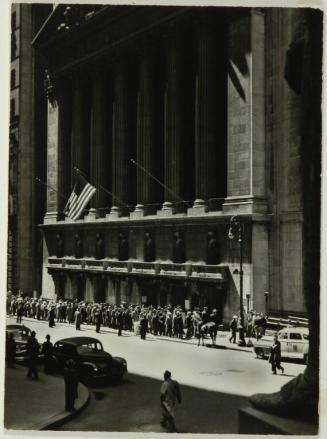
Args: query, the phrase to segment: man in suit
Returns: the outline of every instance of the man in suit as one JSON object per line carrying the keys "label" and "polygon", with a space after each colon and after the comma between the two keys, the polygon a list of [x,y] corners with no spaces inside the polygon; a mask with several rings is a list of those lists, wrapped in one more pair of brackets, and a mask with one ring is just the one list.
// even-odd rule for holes
{"label": "man in suit", "polygon": [[274,335],[273,344],[270,349],[269,363],[270,362],[271,363],[272,371],[273,374],[276,374],[276,367],[278,370],[282,370],[282,373],[284,373],[284,369],[281,365],[280,363],[281,359],[281,345],[278,339],[278,335]]}
{"label": "man in suit", "polygon": [[237,316],[235,315],[234,314],[233,318],[230,323],[231,337],[229,339],[230,344],[232,341],[235,345],[236,341],[237,323]]}
{"label": "man in suit", "polygon": [[53,355],[53,345],[51,341],[50,340],[50,334],[46,335],[46,340],[42,345],[42,352],[44,356],[44,373],[49,374],[53,371],[53,360],[54,362]]}
{"label": "man in suit", "polygon": [[35,331],[32,331],[30,336],[27,342],[26,348],[28,357],[29,358],[28,363],[29,367],[27,377],[29,378],[33,378],[38,381],[37,360],[38,362],[39,348],[39,344],[35,336],[36,335]]}
{"label": "man in suit", "polygon": [[166,370],[164,374],[164,380],[161,386],[160,393],[160,398],[163,418],[161,424],[163,427],[168,428],[169,432],[176,432],[175,418],[174,409],[176,400],[181,404],[182,400],[179,383],[176,381],[171,379],[171,372]]}

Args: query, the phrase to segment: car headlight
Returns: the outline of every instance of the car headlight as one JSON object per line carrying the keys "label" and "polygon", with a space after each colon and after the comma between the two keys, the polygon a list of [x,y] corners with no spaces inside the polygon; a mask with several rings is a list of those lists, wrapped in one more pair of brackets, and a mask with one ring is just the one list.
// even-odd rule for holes
{"label": "car headlight", "polygon": [[92,367],[93,371],[98,371],[98,369],[97,365],[93,364],[95,363],[88,362],[84,362],[86,363],[82,363],[87,366]]}

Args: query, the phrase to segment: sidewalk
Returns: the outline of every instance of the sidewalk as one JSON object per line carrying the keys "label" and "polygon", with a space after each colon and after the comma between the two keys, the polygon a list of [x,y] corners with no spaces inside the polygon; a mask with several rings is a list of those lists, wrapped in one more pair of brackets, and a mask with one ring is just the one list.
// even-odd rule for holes
{"label": "sidewalk", "polygon": [[[253,352],[253,347],[248,347],[247,345],[249,338],[245,336],[246,346],[243,347],[229,342],[229,338],[231,334],[229,331],[218,331],[217,336],[215,349],[227,349],[239,351],[249,352]],[[175,337],[161,336],[155,336],[151,333],[147,333],[147,338],[153,338],[160,341],[166,341],[180,343],[185,343],[194,345],[198,345],[198,339],[193,337],[190,339],[179,339]],[[110,333],[117,334],[117,329],[109,328],[105,326],[101,326],[101,333]],[[42,323],[48,323],[47,321],[41,320],[37,320],[28,317],[24,317],[23,320],[26,321],[30,321]],[[205,339],[205,347],[212,347],[211,339],[208,335]],[[70,327],[74,327],[74,324],[66,323],[56,323],[59,325]],[[96,327],[91,325],[84,324],[80,327],[91,329]],[[123,334],[126,333],[131,334],[128,332],[123,330]],[[251,338],[252,342],[256,339],[255,338]],[[238,341],[238,335],[237,338]]]}
{"label": "sidewalk", "polygon": [[40,430],[51,429],[72,418],[78,414],[87,404],[90,398],[89,391],[83,384],[79,383],[78,390],[78,398],[75,402],[76,411],[71,413],[64,410],[65,406],[65,396],[64,379],[60,376],[46,375],[41,372],[41,367],[39,367],[39,380],[37,381],[26,378],[27,367],[15,365],[15,368],[5,368],[5,390],[4,413],[4,425],[7,430]]}

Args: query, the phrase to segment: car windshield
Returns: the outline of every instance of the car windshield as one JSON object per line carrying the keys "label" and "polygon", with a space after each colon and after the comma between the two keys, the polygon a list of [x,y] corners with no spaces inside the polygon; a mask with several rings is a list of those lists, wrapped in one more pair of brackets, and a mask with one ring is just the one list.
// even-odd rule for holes
{"label": "car windshield", "polygon": [[77,354],[80,355],[92,353],[97,352],[102,352],[103,350],[102,346],[100,342],[92,342],[90,343],[86,343],[77,347]]}

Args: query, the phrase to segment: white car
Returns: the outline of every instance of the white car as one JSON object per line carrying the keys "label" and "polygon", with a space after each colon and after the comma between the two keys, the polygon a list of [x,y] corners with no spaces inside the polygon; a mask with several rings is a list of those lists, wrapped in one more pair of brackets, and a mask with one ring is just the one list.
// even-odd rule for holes
{"label": "white car", "polygon": [[[309,337],[309,333],[308,328],[304,327],[290,327],[281,329],[278,333],[278,339],[281,345],[281,358],[294,358],[303,359],[306,363],[308,357]],[[255,353],[257,357],[262,358],[268,357],[270,353],[270,348],[273,343],[273,335],[267,335],[258,340],[253,342],[253,348]]]}

